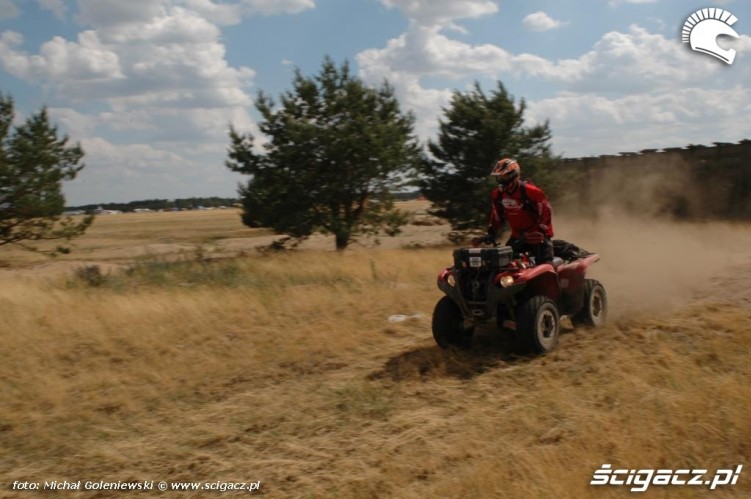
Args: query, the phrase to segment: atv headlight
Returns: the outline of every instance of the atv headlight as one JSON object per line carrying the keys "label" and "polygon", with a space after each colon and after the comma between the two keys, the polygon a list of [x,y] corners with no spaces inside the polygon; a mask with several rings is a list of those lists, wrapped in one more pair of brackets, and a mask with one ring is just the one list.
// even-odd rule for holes
{"label": "atv headlight", "polygon": [[447,277],[446,281],[451,287],[455,287],[456,283],[454,276],[451,272]]}
{"label": "atv headlight", "polygon": [[501,277],[499,281],[501,286],[505,288],[510,286],[514,284],[514,280],[513,276],[509,275],[505,275]]}

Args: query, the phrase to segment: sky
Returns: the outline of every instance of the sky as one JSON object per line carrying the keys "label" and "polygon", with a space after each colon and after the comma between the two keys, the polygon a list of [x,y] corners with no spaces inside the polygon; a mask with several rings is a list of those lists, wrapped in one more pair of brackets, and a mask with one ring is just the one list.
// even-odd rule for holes
{"label": "sky", "polygon": [[[527,125],[550,121],[553,153],[568,158],[719,142],[736,142],[751,137],[751,2],[741,0],[297,0],[0,0],[0,91],[14,98],[18,122],[46,105],[54,123],[85,151],[85,168],[64,187],[68,206],[149,199],[170,199],[203,196],[235,197],[244,177],[225,168],[229,126],[258,135],[259,115],[253,104],[260,90],[274,97],[290,88],[295,68],[308,75],[316,74],[327,54],[339,64],[347,60],[358,77],[372,86],[388,80],[395,88],[403,110],[416,114],[416,132],[422,143],[436,138],[438,121],[454,90],[467,91],[476,80],[488,94],[500,80],[518,102],[525,101]],[[732,65],[691,49],[680,34],[688,17],[701,8],[722,8],[738,18],[732,27],[740,37],[721,36],[716,40],[721,49],[737,51]]]}

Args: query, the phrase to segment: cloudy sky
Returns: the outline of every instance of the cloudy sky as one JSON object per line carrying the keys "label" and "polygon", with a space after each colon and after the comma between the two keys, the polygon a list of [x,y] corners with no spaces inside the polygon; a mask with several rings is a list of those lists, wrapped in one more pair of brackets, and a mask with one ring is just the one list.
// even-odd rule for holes
{"label": "cloudy sky", "polygon": [[[346,59],[367,83],[379,84],[386,77],[396,88],[403,107],[415,112],[419,137],[433,139],[439,115],[454,89],[465,90],[475,79],[489,92],[500,79],[517,99],[527,100],[529,123],[550,119],[555,154],[574,157],[751,138],[751,2],[743,0],[331,0],[0,0],[0,91],[13,96],[20,119],[46,105],[61,130],[83,144],[87,167],[65,188],[69,205],[191,196],[234,196],[241,177],[225,169],[228,124],[253,132],[258,115],[252,105],[259,89],[274,96],[289,88],[295,66],[308,75],[317,72],[325,54],[340,62]],[[680,39],[684,22],[695,10],[712,6],[728,10],[739,19],[733,26],[741,38],[719,37],[720,47],[738,51],[732,66],[689,49]]]}

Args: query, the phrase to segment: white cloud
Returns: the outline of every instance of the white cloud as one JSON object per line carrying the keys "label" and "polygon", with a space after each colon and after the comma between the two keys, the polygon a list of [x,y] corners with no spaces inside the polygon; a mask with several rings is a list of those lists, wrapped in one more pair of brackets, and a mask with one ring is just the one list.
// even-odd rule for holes
{"label": "white cloud", "polygon": [[77,0],[79,10],[78,19],[83,24],[96,28],[100,28],[113,25],[133,23],[147,23],[160,16],[165,14],[165,10],[169,3],[167,0],[130,0],[126,2],[118,0]]}
{"label": "white cloud", "polygon": [[198,13],[207,20],[220,25],[230,25],[240,23],[243,17],[255,15],[295,14],[306,10],[315,8],[315,0],[240,0],[234,3],[218,3],[214,0],[180,0],[181,4]]}
{"label": "white cloud", "polygon": [[452,25],[453,20],[465,18],[478,18],[498,11],[498,6],[495,1],[487,0],[381,0],[381,3],[390,8],[397,8],[409,19],[423,26]]}
{"label": "white cloud", "polygon": [[[440,27],[428,27],[412,24],[406,33],[388,42],[385,48],[365,50],[356,56],[361,75],[365,80],[375,84],[386,78],[393,84],[407,107],[419,109],[420,80],[426,77],[436,77],[462,81],[468,78],[489,77],[503,80],[511,76],[528,76],[566,82],[577,81],[584,74],[592,70],[593,56],[588,54],[576,59],[553,62],[531,54],[514,55],[500,47],[491,44],[471,45],[448,37],[442,33]],[[436,92],[430,91],[433,101],[437,96],[450,97],[450,88]]]}
{"label": "white cloud", "polygon": [[42,81],[55,82],[76,81],[80,82],[110,80],[122,78],[118,55],[102,44],[94,31],[86,31],[78,35],[78,42],[69,42],[60,37],[55,37],[41,46],[39,54],[31,55],[15,50],[23,41],[23,37],[15,32],[7,31],[0,34],[0,61],[8,72],[18,77],[32,81]]}
{"label": "white cloud", "polygon": [[260,15],[295,14],[315,7],[315,0],[239,0],[232,2],[209,0],[130,0],[126,2],[119,0],[77,0],[79,8],[78,20],[92,27],[101,27],[117,25],[147,23],[164,15],[166,11],[173,7],[182,7],[195,13],[207,21],[219,25],[230,25],[239,23],[244,17]]}
{"label": "white cloud", "polygon": [[658,1],[659,0],[610,0],[609,4],[612,6],[616,6],[620,4],[626,3],[627,4],[643,4],[654,3]]}
{"label": "white cloud", "polygon": [[216,43],[221,33],[219,28],[192,12],[176,7],[161,15],[150,20],[138,23],[122,23],[99,30],[107,43],[118,44],[127,44],[133,42],[141,43],[146,42],[159,46],[168,46],[172,44],[185,44]]}
{"label": "white cloud", "polygon": [[[719,90],[748,80],[751,76],[751,67],[740,64],[730,68],[706,55],[691,51],[686,45],[672,39],[668,39],[638,26],[631,26],[627,33],[615,32],[606,33],[586,56],[591,59],[587,69],[568,89],[580,91],[611,93],[636,93],[660,91],[671,91],[675,89],[694,86]],[[743,36],[732,44],[740,54],[751,53],[751,37]]]}
{"label": "white cloud", "polygon": [[315,7],[315,0],[242,0],[239,2],[245,15],[251,15],[260,14],[264,15],[285,14],[295,14]]}
{"label": "white cloud", "polygon": [[438,27],[425,27],[413,24],[406,33],[395,39],[390,40],[384,49],[369,49],[357,55],[358,64],[364,77],[377,82],[385,76],[396,81],[410,74],[422,76],[437,76],[456,79],[464,77],[468,72],[494,75],[501,71],[510,69],[511,55],[500,47],[489,44],[474,46],[446,37]]}
{"label": "white cloud", "polygon": [[[726,72],[724,66],[710,58],[691,51],[683,44],[634,25],[626,33],[614,31],[604,34],[591,50],[576,58],[552,61],[533,54],[513,54],[496,45],[471,45],[448,37],[441,33],[439,28],[427,28],[413,25],[400,37],[390,40],[384,48],[366,50],[356,56],[363,77],[372,83],[386,78],[397,83],[408,78],[440,77],[458,80],[483,76],[501,79],[516,78],[543,78],[552,82],[563,83],[566,89],[580,92],[623,93],[638,93],[660,89],[670,90],[679,86],[691,85],[726,86],[741,82],[744,77],[750,76],[748,67]],[[751,38],[743,36],[733,44],[740,53],[744,53]]]}
{"label": "white cloud", "polygon": [[534,31],[545,31],[557,28],[563,24],[559,21],[554,19],[544,12],[540,11],[527,15],[522,21],[523,26],[528,29]]}
{"label": "white cloud", "polygon": [[0,20],[9,19],[15,18],[20,15],[21,11],[13,1],[14,0],[0,0]]}
{"label": "white cloud", "polygon": [[[364,50],[356,57],[362,76],[373,84],[387,78],[398,87],[402,81],[414,82],[426,77],[436,77],[460,80],[468,78],[489,77],[503,80],[511,78],[542,78],[552,82],[563,83],[565,88],[579,92],[636,93],[693,84],[699,81],[711,86],[724,81],[737,82],[744,70],[739,70],[732,74],[723,71],[721,65],[689,50],[682,44],[638,26],[631,26],[628,32],[608,32],[589,51],[576,58],[553,61],[530,53],[513,54],[498,46],[490,44],[472,45],[446,36],[439,27],[425,27],[412,24],[404,34],[387,42],[385,48]],[[748,37],[742,37],[734,46],[741,52]]]}
{"label": "white cloud", "polygon": [[222,3],[218,4],[211,0],[183,0],[183,5],[195,12],[208,21],[220,25],[232,25],[241,22],[242,18],[242,10],[240,4],[234,4]]}

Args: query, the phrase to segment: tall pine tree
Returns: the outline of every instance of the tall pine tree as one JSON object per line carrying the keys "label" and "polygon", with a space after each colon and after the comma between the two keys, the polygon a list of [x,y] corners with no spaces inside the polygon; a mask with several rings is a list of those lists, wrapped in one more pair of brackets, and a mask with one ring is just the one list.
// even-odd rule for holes
{"label": "tall pine tree", "polygon": [[[39,250],[33,243],[48,240],[69,240],[84,233],[94,219],[91,215],[79,220],[63,216],[65,202],[61,182],[74,179],[84,166],[81,162],[84,155],[80,145],[69,146],[67,137],[58,137],[57,128],[50,123],[46,108],[31,116],[21,126],[11,127],[14,116],[14,104],[11,98],[0,94],[0,245],[14,244],[29,250]],[[67,247],[59,246],[53,250],[45,251],[53,254],[68,251]]]}
{"label": "tall pine tree", "polygon": [[307,77],[296,71],[292,90],[281,95],[279,108],[269,96],[260,93],[256,106],[264,120],[258,126],[267,139],[260,154],[254,149],[254,136],[240,134],[233,127],[230,131],[231,146],[226,166],[232,170],[252,176],[240,190],[243,207],[243,222],[250,227],[267,227],[299,241],[316,232],[334,234],[337,250],[343,250],[360,235],[383,232],[393,236],[406,221],[404,215],[395,209],[391,192],[399,187],[416,167],[423,156],[413,133],[414,116],[401,112],[392,88],[386,82],[380,88],[371,88],[352,75],[346,62],[339,67],[327,56],[318,75]]}

